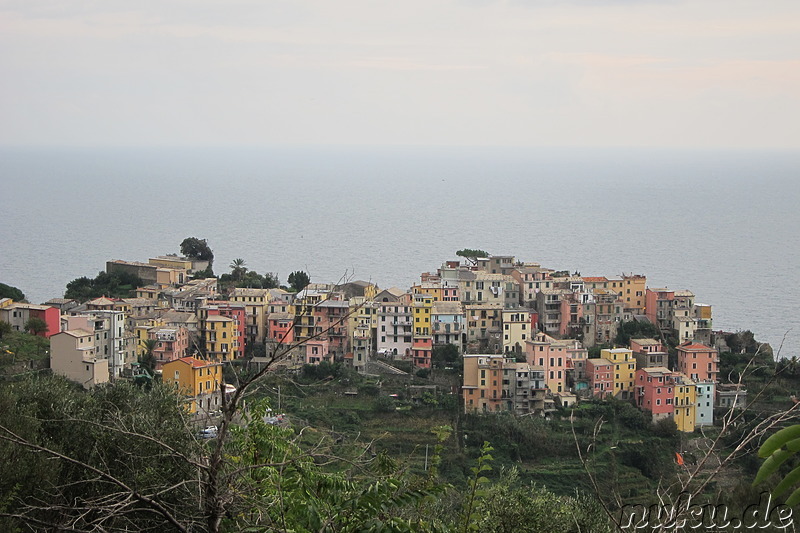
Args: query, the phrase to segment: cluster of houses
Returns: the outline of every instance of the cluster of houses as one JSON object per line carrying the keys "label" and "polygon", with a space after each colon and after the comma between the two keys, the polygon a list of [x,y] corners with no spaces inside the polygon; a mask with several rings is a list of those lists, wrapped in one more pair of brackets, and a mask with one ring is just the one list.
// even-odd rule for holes
{"label": "cluster of houses", "polygon": [[[131,375],[142,352],[151,352],[163,380],[187,391],[193,411],[214,411],[219,403],[219,377],[224,363],[244,357],[246,345],[263,346],[266,354],[280,353],[278,366],[291,367],[343,360],[362,372],[370,372],[377,355],[409,361],[418,368],[431,368],[433,347],[452,344],[464,355],[463,399],[465,411],[545,412],[557,403],[568,404],[582,397],[616,397],[629,400],[659,418],[671,415],[685,432],[713,421],[714,397],[724,393],[716,383],[718,358],[711,326],[711,306],[697,303],[691,291],[646,287],[646,276],[586,277],[515,260],[514,256],[493,256],[446,262],[434,272],[423,273],[410,289],[380,289],[373,283],[358,281],[335,284],[311,284],[297,294],[280,289],[235,288],[222,295],[215,278],[192,279],[207,268],[207,262],[173,256],[151,257],[147,263],[117,260],[106,262],[106,272],[134,274],[144,281],[132,298],[99,298],[82,303],[57,297],[40,306],[0,299],[0,318],[19,330],[31,316],[45,320],[51,344],[51,370],[89,387]],[[631,320],[653,323],[661,333],[679,339],[676,368],[669,370],[667,353],[661,339],[634,339],[628,347],[602,350],[599,358],[588,358],[589,347],[613,344],[619,325]],[[736,390],[732,401],[742,403],[743,391]]]}

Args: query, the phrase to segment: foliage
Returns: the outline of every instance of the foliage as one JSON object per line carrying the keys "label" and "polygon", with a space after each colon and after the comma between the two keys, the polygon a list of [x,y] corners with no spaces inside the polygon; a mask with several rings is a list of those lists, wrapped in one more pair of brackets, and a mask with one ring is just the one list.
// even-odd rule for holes
{"label": "foliage", "polygon": [[499,480],[489,486],[476,507],[477,521],[477,530],[495,533],[514,533],[520,530],[521,525],[526,531],[574,532],[589,531],[595,533],[608,532],[612,530],[607,518],[596,501],[585,496],[566,497],[557,495],[544,488],[533,485],[520,487],[518,467],[501,470]]}
{"label": "foliage", "polygon": [[235,280],[240,281],[248,269],[245,266],[245,262],[243,258],[238,258],[233,260],[230,266],[232,270],[231,275]]}
{"label": "foliage", "polygon": [[301,370],[301,376],[304,380],[311,381],[315,381],[335,379],[341,376],[346,370],[341,363],[332,363],[325,361],[323,361],[315,365],[308,364],[303,366]]}
{"label": "foliage", "polygon": [[656,436],[673,441],[679,440],[680,434],[676,423],[673,417],[667,417],[657,420],[653,425],[653,432]]}
{"label": "foliage", "polygon": [[213,270],[213,268],[210,264],[206,269],[197,271],[194,272],[191,277],[193,279],[205,279],[215,277]]}
{"label": "foliage", "polygon": [[164,518],[143,507],[141,499],[132,498],[111,509],[104,502],[115,497],[121,486],[135,486],[142,499],[157,493],[160,504],[179,517],[193,512],[197,487],[187,480],[192,480],[191,464],[164,453],[168,448],[189,455],[197,445],[186,425],[187,421],[179,399],[168,389],[161,387],[145,392],[125,383],[86,392],[62,378],[50,377],[30,379],[0,388],[0,458],[4,467],[4,475],[0,477],[0,500],[9,499],[13,516],[0,523],[0,529],[12,531],[16,524],[38,525],[41,530],[46,523],[59,530],[117,530],[127,528],[138,531],[159,530],[164,526]]}
{"label": "foliage", "polygon": [[486,440],[481,447],[476,466],[470,468],[472,475],[468,480],[468,491],[463,514],[463,532],[474,531],[479,530],[478,521],[480,518],[480,513],[476,512],[476,504],[478,500],[486,495],[486,491],[481,487],[489,483],[489,479],[483,474],[492,470],[489,463],[494,460],[490,452],[494,450]]}
{"label": "foliage", "polygon": [[158,341],[154,339],[147,339],[143,341],[143,349],[138,360],[142,367],[148,370],[151,376],[155,374],[156,360],[154,355],[154,351],[157,346]]}
{"label": "foliage", "polygon": [[447,367],[458,368],[462,367],[462,359],[457,346],[450,344],[442,345],[434,346],[432,352],[432,364],[434,368],[443,368]]}
{"label": "foliage", "polygon": [[382,395],[377,397],[374,403],[374,411],[381,413],[386,413],[394,411],[397,403],[394,399],[386,395]]}
{"label": "foliage", "polygon": [[310,281],[310,277],[306,272],[302,271],[294,271],[289,275],[287,280],[289,284],[295,292],[299,292],[309,285]]}
{"label": "foliage", "polygon": [[0,299],[5,298],[9,298],[17,302],[25,301],[25,296],[23,292],[19,289],[15,287],[2,283],[0,283]]}
{"label": "foliage", "polygon": [[135,288],[140,287],[144,285],[143,281],[137,276],[126,272],[118,272],[108,273],[100,271],[96,278],[81,277],[73,280],[67,284],[64,297],[82,302],[103,296],[114,298],[124,298],[131,297]]}
{"label": "foliage", "polygon": [[49,328],[46,322],[40,318],[36,317],[32,317],[27,320],[23,326],[24,330],[34,335],[39,335],[45,333],[47,333]]}
{"label": "foliage", "polygon": [[4,321],[0,321],[0,339],[1,339],[7,334],[14,330],[13,329],[10,323]]}
{"label": "foliage", "polygon": [[213,263],[214,255],[206,240],[193,237],[183,239],[180,245],[181,254],[189,258],[204,261],[209,261],[209,265]]}
{"label": "foliage", "polygon": [[[758,452],[759,457],[765,459],[752,484],[757,485],[766,481],[772,474],[776,473],[783,464],[795,457],[800,450],[800,423],[782,429],[768,438],[761,446]],[[776,498],[783,495],[790,489],[800,484],[800,466],[797,466],[782,478],[772,491],[772,496]],[[786,500],[786,505],[792,507],[800,503],[800,487],[794,490]]]}
{"label": "foliage", "polygon": [[[231,445],[233,470],[237,475],[228,477],[240,497],[228,514],[226,529],[240,531],[258,524],[258,530],[325,531],[357,532],[364,531],[425,531],[430,529],[430,522],[410,511],[445,487],[433,487],[424,481],[407,478],[393,461],[381,456],[360,466],[359,470],[347,471],[346,467],[338,471],[325,470],[316,463],[327,453],[323,448],[313,455],[301,446],[299,437],[290,429],[263,423],[266,404],[254,405],[245,415],[244,423],[235,429]],[[337,462],[337,457],[327,456],[330,461]],[[354,460],[343,458],[342,465]],[[254,467],[242,469],[238,465]],[[257,508],[260,515],[253,514]]]}
{"label": "foliage", "polygon": [[617,329],[617,335],[615,339],[615,344],[622,346],[628,346],[631,338],[651,338],[660,339],[660,332],[657,326],[649,322],[643,322],[632,320],[630,321],[622,322]]}
{"label": "foliage", "polygon": [[754,354],[759,353],[772,359],[772,349],[767,345],[760,343],[755,340],[754,335],[751,331],[746,330],[739,332],[726,334],[724,338],[731,352],[737,354]]}
{"label": "foliage", "polygon": [[457,251],[456,250],[456,255],[465,258],[475,265],[477,262],[477,258],[485,258],[489,257],[488,252],[478,249],[462,249]]}

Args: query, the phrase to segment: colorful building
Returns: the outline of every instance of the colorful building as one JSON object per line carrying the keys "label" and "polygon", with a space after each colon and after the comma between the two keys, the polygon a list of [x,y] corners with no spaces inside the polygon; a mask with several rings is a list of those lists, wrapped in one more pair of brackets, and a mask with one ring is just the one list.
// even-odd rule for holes
{"label": "colorful building", "polygon": [[157,342],[152,352],[156,362],[156,370],[162,369],[165,363],[187,356],[189,351],[189,337],[188,330],[183,327],[155,327],[148,330],[148,338]]}
{"label": "colorful building", "polygon": [[531,339],[535,331],[535,325],[531,321],[531,315],[529,311],[521,309],[515,309],[511,310],[503,310],[502,314],[503,334],[503,353],[510,353],[521,354],[525,352],[526,342]]}
{"label": "colorful building", "polygon": [[61,313],[59,308],[49,306],[15,302],[5,299],[6,303],[0,309],[0,321],[6,322],[10,324],[15,331],[25,331],[25,325],[29,320],[34,318],[42,320],[47,327],[45,331],[38,333],[39,336],[47,338],[61,331],[60,326],[60,321]]}
{"label": "colorful building", "polygon": [[244,335],[248,343],[263,343],[266,336],[266,319],[268,314],[268,308],[270,297],[269,289],[241,288],[235,288],[229,296],[230,301],[236,303],[245,305]]}
{"label": "colorful building", "polygon": [[696,411],[696,389],[695,382],[683,374],[675,374],[675,403],[674,407],[675,411],[674,418],[679,431],[686,432],[693,432],[695,428],[697,418]]}
{"label": "colorful building", "polygon": [[696,381],[708,381],[715,382],[717,379],[719,359],[718,350],[699,343],[688,341],[677,346],[677,371],[686,375]]}
{"label": "colorful building", "polygon": [[611,361],[614,365],[614,396],[621,399],[629,399],[632,397],[635,378],[636,367],[636,363],[631,350],[624,348],[615,348],[613,349],[603,349],[600,354],[601,358]]}
{"label": "colorful building", "polygon": [[465,413],[484,413],[506,411],[526,414],[544,411],[547,403],[543,369],[516,362],[514,358],[508,358],[501,354],[469,354],[464,356],[464,375],[462,391]]}
{"label": "colorful building", "polygon": [[233,319],[220,315],[211,314],[200,318],[201,333],[206,357],[215,361],[230,361],[234,359],[236,352],[235,342],[237,330]]}
{"label": "colorful building", "polygon": [[654,366],[637,370],[635,376],[635,401],[638,408],[651,413],[654,422],[666,418],[674,418],[675,383],[673,377],[673,373],[665,367]]}
{"label": "colorful building", "polygon": [[215,361],[208,361],[190,357],[184,357],[164,364],[162,370],[162,382],[173,387],[187,398],[187,407],[190,413],[206,413],[218,410],[221,404],[222,363]]}
{"label": "colorful building", "polygon": [[586,360],[586,370],[589,386],[589,390],[593,397],[601,399],[614,395],[614,365],[612,362],[602,358],[591,358]]}

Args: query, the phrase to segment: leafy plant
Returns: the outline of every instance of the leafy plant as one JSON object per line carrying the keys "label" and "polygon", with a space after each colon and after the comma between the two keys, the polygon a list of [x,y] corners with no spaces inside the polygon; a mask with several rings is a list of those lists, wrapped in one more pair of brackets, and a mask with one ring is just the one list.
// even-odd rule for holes
{"label": "leafy plant", "polygon": [[[765,481],[800,450],[800,424],[782,429],[767,439],[758,451],[758,456],[765,459],[752,484],[757,485]],[[787,492],[791,488],[800,482],[800,465],[785,476],[772,491],[772,496],[776,498]],[[796,488],[785,502],[790,507],[800,503],[800,488]]]}

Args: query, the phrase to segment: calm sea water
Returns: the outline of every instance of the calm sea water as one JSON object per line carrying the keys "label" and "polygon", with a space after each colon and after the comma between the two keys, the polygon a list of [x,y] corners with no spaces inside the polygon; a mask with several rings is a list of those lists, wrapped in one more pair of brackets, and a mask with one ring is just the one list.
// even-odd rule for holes
{"label": "calm sea water", "polygon": [[646,274],[649,286],[694,290],[698,302],[713,304],[715,329],[750,329],[776,349],[788,331],[782,355],[800,355],[800,327],[795,305],[800,299],[797,277],[800,268],[800,153],[566,149],[556,150],[438,148],[308,148],[250,149],[0,149],[0,281],[21,288],[33,303],[62,295],[67,282],[82,275],[95,276],[109,259],[146,260],[150,256],[179,251],[179,243],[188,235],[207,239],[215,252],[218,274],[239,256],[258,272],[276,272],[283,282],[292,270],[306,270],[314,281],[338,281],[341,277],[372,280],[382,287],[408,287],[424,271],[432,271],[462,248],[477,248],[587,275]]}

